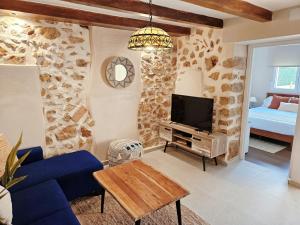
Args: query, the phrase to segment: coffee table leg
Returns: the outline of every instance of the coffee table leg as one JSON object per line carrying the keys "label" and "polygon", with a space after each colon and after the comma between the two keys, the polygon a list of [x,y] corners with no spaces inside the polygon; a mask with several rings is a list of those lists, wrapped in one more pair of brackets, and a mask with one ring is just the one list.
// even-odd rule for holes
{"label": "coffee table leg", "polygon": [[105,195],[105,190],[104,190],[101,196],[101,213],[105,212],[104,211],[104,207]]}
{"label": "coffee table leg", "polygon": [[140,225],[141,224],[141,220],[137,220],[135,223],[135,225]]}
{"label": "coffee table leg", "polygon": [[182,225],[181,210],[181,204],[179,199],[178,201],[176,201],[177,216],[178,218],[178,225]]}

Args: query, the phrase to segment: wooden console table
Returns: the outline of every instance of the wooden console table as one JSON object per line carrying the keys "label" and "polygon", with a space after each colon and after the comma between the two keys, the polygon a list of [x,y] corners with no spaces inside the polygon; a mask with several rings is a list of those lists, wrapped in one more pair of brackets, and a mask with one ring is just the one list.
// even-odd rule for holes
{"label": "wooden console table", "polygon": [[166,152],[166,148],[168,147],[168,144],[173,144],[177,147],[197,155],[202,156],[203,170],[206,171],[205,164],[205,159],[207,158],[214,159],[217,166],[217,156],[219,156],[226,153],[226,149],[227,139],[225,134],[219,133],[212,133],[210,134],[203,132],[196,131],[196,129],[192,127],[165,121],[167,122],[161,122],[159,132],[160,138],[166,141],[164,152]]}

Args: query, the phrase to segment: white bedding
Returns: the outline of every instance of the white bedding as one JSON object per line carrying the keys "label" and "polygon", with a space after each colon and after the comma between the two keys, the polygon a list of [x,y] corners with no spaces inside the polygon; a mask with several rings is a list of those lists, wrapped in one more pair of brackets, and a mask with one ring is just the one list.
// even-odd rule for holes
{"label": "white bedding", "polygon": [[264,107],[256,107],[258,108],[253,108],[249,110],[249,116],[248,118],[250,127],[253,128],[269,131],[282,134],[289,135],[294,135],[295,131],[297,113],[277,110]]}

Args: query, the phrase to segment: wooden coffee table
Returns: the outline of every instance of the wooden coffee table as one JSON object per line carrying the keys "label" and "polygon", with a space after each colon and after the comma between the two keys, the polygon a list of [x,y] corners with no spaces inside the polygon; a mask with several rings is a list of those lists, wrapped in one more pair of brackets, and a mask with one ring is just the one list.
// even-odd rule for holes
{"label": "wooden coffee table", "polygon": [[[171,203],[176,202],[177,215],[178,219],[178,224],[182,225],[181,214],[180,199],[188,195],[189,192],[172,180],[150,166],[138,160],[123,164],[103,170],[95,172],[93,174],[95,178],[114,198],[127,212],[133,219],[136,225],[140,225],[142,218],[159,209]],[[103,213],[104,206],[105,192],[101,199],[101,213]]]}

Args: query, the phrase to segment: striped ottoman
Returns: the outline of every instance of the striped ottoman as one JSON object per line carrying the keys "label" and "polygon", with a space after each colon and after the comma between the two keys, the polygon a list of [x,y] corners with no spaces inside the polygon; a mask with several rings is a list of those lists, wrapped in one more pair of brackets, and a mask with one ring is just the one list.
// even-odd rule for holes
{"label": "striped ottoman", "polygon": [[121,140],[116,140],[110,143],[108,151],[108,154],[109,166],[113,166],[141,158],[143,154],[143,147],[142,145],[139,141],[130,139],[119,139]]}

